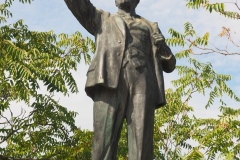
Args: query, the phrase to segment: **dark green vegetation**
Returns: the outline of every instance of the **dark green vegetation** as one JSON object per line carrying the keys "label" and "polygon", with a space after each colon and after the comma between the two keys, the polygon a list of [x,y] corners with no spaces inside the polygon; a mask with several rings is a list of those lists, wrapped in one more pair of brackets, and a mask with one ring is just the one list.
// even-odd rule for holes
{"label": "dark green vegetation", "polygon": [[[0,144],[8,144],[0,149],[0,159],[32,160],[37,159],[76,160],[80,159],[85,160],[91,159],[91,142],[92,132],[78,129],[74,120],[76,113],[69,111],[54,99],[54,93],[58,92],[64,95],[78,92],[75,80],[71,73],[76,68],[82,57],[87,64],[91,61],[89,53],[94,51],[94,43],[88,38],[83,39],[79,31],[70,36],[64,34],[56,35],[53,31],[45,32],[30,31],[22,20],[6,25],[6,20],[13,15],[8,10],[14,0],[5,0],[4,4],[0,4],[0,105],[0,127]],[[166,90],[168,103],[166,106],[156,111],[155,136],[155,146],[154,150],[156,159],[175,160],[179,159],[186,160],[217,159],[236,160],[240,159],[240,109],[234,109],[225,102],[223,96],[227,96],[239,103],[240,99],[226,83],[231,80],[231,76],[216,73],[211,63],[202,63],[193,58],[195,54],[208,54],[209,52],[231,56],[240,54],[238,42],[230,41],[236,48],[235,52],[224,51],[209,47],[209,32],[199,37],[191,24],[187,22],[184,26],[184,33],[179,32],[173,29],[169,29],[171,38],[166,40],[170,46],[181,47],[181,51],[175,54],[177,59],[187,63],[177,66],[178,78],[172,82],[174,88]],[[193,107],[188,105],[196,93],[204,96],[208,100],[205,107],[209,108],[213,106],[214,101],[221,101],[219,108],[222,114],[217,118],[202,119],[192,116]],[[195,9],[203,8],[211,12],[215,12],[238,21],[240,17],[240,10],[237,3],[233,3],[239,12],[225,11],[225,3],[210,3],[206,0],[186,0],[187,7]],[[119,147],[119,159],[127,159],[127,148],[125,134],[126,130],[124,128]],[[18,117],[12,114],[15,106],[13,102],[20,102],[25,104],[28,113],[23,111]],[[230,30],[224,28],[221,36],[231,40]],[[19,0],[23,3],[30,3],[32,0]],[[40,90],[47,90],[43,95]],[[2,113],[9,113],[8,117]]]}

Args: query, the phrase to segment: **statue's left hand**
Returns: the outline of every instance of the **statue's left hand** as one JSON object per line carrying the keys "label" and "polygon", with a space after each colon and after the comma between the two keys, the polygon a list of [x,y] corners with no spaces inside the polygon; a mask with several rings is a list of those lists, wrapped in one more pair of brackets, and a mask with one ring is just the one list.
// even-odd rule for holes
{"label": "statue's left hand", "polygon": [[153,33],[152,36],[154,43],[158,48],[163,47],[161,46],[165,43],[165,39],[163,35],[158,33]]}

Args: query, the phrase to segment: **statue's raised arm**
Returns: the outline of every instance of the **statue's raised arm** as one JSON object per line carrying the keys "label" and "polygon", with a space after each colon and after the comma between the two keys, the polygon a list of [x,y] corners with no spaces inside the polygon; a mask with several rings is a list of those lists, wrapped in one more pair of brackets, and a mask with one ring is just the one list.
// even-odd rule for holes
{"label": "statue's raised arm", "polygon": [[98,30],[101,23],[101,19],[102,11],[95,8],[92,3],[88,0],[64,0],[66,4],[70,10],[77,19],[86,30],[93,35],[95,35]]}

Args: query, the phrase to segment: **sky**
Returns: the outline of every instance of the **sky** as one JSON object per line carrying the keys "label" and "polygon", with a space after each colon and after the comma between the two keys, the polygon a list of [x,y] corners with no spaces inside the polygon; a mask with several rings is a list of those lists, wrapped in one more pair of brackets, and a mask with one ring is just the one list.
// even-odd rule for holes
{"label": "sky", "polygon": [[[221,48],[226,45],[226,40],[218,37],[218,35],[221,31],[223,26],[229,28],[236,33],[235,36],[239,44],[240,30],[240,21],[228,19],[215,13],[210,14],[210,13],[202,9],[197,10],[187,9],[185,0],[140,0],[140,3],[137,8],[136,12],[147,19],[154,22],[158,22],[160,29],[166,38],[170,37],[167,29],[172,28],[179,31],[183,31],[183,24],[186,22],[191,22],[197,32],[201,37],[204,33],[209,32],[211,37],[209,40]],[[13,17],[9,19],[7,24],[10,24],[20,19],[24,19],[24,23],[28,25],[29,29],[39,31],[47,31],[54,30],[54,32],[58,34],[63,33],[72,34],[77,31],[80,31],[84,37],[88,36],[93,38],[78,22],[68,9],[63,0],[35,0],[30,4],[22,4],[15,0],[10,10],[13,14]],[[69,97],[64,97],[61,95],[56,94],[56,98],[60,99],[60,103],[65,106],[70,110],[78,112],[76,119],[76,123],[79,128],[93,130],[92,123],[92,107],[93,103],[91,99],[86,96],[84,89],[88,66],[83,61],[79,64],[77,72],[72,73],[74,76],[79,88],[79,93],[70,95]],[[214,54],[212,55],[198,56],[194,57],[203,62],[210,62],[218,73],[231,75],[232,79],[229,84],[237,94],[240,97],[240,70],[239,68],[240,56],[225,56]],[[218,111],[218,105],[212,107],[207,110],[203,107],[206,103],[207,99],[200,95],[195,95],[190,105],[195,106],[195,115],[202,118],[213,117],[217,117]],[[97,8],[113,13],[117,12],[114,0],[90,0]],[[164,75],[166,88],[172,87],[171,81],[177,78],[177,73],[175,70],[173,73]],[[240,104],[229,100],[229,102],[233,107],[238,108]],[[235,10],[234,4],[227,5],[227,9],[231,10]],[[174,54],[179,51],[179,48],[171,48]],[[232,50],[240,53],[240,48],[233,48]],[[6,0],[0,0],[0,4],[4,2]],[[230,0],[224,0],[230,2],[235,2]],[[218,2],[222,2],[222,0],[218,0]],[[216,2],[213,0],[209,2]]]}

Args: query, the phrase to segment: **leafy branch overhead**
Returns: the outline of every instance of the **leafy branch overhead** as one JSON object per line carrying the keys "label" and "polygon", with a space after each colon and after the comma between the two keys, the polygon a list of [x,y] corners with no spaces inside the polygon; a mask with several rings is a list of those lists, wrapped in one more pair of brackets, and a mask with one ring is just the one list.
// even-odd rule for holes
{"label": "leafy branch overhead", "polygon": [[[202,36],[197,36],[197,35],[191,23],[187,22],[184,25],[184,32],[182,33],[173,29],[169,29],[169,32],[172,37],[172,38],[166,40],[167,44],[173,46],[179,46],[183,47],[187,46],[189,48],[183,52],[178,56],[182,57],[186,57],[192,54],[196,55],[209,54],[215,53],[225,55],[240,55],[240,52],[238,52],[240,47],[240,45],[239,41],[233,39],[232,36],[231,31],[229,28],[223,27],[221,33],[219,33],[219,37],[222,38],[226,38],[226,46],[221,48],[215,45],[209,40],[210,38],[210,33],[208,32],[206,33]],[[231,48],[231,50],[228,49]]]}
{"label": "leafy branch overhead", "polygon": [[[204,8],[211,13],[212,12],[214,11],[221,14],[221,15],[238,20],[240,19],[240,7],[236,0],[236,2],[230,2],[214,3],[209,3],[212,1],[208,0],[186,0],[187,3],[186,4],[188,8],[197,9],[201,8],[200,7]],[[226,8],[225,5],[227,4],[231,4],[235,6],[235,9],[238,11],[226,11],[225,8]]]}

